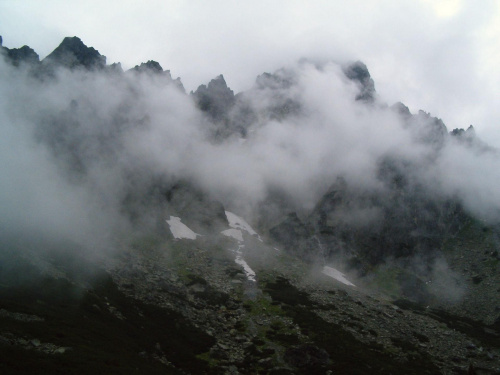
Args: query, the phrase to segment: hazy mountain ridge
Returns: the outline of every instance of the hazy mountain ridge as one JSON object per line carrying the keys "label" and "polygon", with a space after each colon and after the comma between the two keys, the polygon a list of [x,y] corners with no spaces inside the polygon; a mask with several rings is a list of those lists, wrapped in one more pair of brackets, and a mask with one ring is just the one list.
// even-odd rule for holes
{"label": "hazy mountain ridge", "polygon": [[[461,373],[471,357],[491,374],[498,370],[498,250],[498,205],[481,191],[457,178],[455,161],[494,167],[498,153],[476,137],[473,128],[448,131],[443,122],[422,111],[413,115],[401,102],[389,108],[378,97],[367,67],[361,61],[344,65],[304,61],[271,74],[261,74],[252,89],[235,95],[221,75],[187,96],[180,81],[152,60],[123,73],[119,64],[106,65],[106,58],[75,37],[66,39],[41,63],[33,50],[0,48],[7,64],[0,66],[0,77],[21,91],[15,95],[2,91],[7,100],[1,109],[6,126],[1,154],[8,162],[3,174],[20,185],[1,184],[6,209],[2,227],[2,255],[7,265],[13,248],[33,254],[31,261],[46,279],[79,283],[74,271],[61,273],[66,261],[44,260],[47,254],[83,252],[93,262],[104,263],[112,283],[96,292],[96,308],[84,302],[84,309],[94,309],[96,319],[143,319],[133,308],[134,300],[181,313],[188,320],[183,322],[207,345],[175,362],[175,350],[167,344],[144,344],[147,350],[131,362],[142,367],[141,357],[159,369],[199,371],[189,366],[190,356],[201,355],[193,365],[212,372],[306,373],[336,370],[354,374],[369,371],[346,354],[334,354],[335,340],[319,333],[321,323],[356,347],[386,359],[386,364],[367,355],[378,373],[454,373]],[[425,312],[403,301],[405,312],[361,292],[340,292],[337,284],[309,279],[310,270],[333,262],[370,291],[377,289],[395,299],[402,297],[461,315],[443,319],[440,310]],[[224,209],[243,211],[265,239],[286,252],[274,254],[272,247],[245,236],[245,258],[256,271],[258,284],[247,281],[233,259],[233,243],[218,234],[229,225]],[[7,328],[17,306],[36,314],[48,314],[43,308],[24,306],[9,275],[4,277]],[[174,215],[201,237],[192,245],[186,240],[175,241],[164,220]],[[457,334],[450,330],[452,319],[492,336],[478,339],[466,329]],[[380,319],[364,325],[357,322],[365,316],[386,316],[404,335],[384,326]],[[16,348],[25,346],[12,328],[2,341]],[[104,305],[109,293],[122,302],[118,311]],[[416,333],[397,318],[420,323]],[[443,332],[454,337],[455,346],[441,342]],[[433,332],[435,321],[449,324]],[[470,348],[466,348],[468,339],[480,341]],[[354,336],[345,333],[346,318]],[[479,345],[490,345],[491,350],[479,351]],[[92,293],[94,285],[79,292]],[[217,318],[222,310],[228,321]],[[451,177],[441,175],[452,167]],[[33,239],[19,240],[29,232]],[[13,160],[12,146],[19,146]]]}

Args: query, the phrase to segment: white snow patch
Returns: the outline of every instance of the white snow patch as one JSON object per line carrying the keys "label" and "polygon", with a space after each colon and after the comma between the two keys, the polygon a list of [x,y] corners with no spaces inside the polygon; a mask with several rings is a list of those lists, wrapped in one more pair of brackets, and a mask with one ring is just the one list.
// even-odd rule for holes
{"label": "white snow patch", "polygon": [[240,242],[244,241],[243,240],[243,236],[241,230],[232,228],[233,229],[228,229],[221,232],[223,235],[234,238],[235,239]]}
{"label": "white snow patch", "polygon": [[332,267],[326,266],[324,266],[322,273],[337,280],[346,285],[352,286],[356,286],[355,285],[345,278],[345,275],[336,269]]}
{"label": "white snow patch", "polygon": [[225,211],[225,213],[231,228],[223,231],[220,233],[226,236],[231,237],[238,241],[238,247],[236,250],[232,250],[236,255],[235,259],[235,263],[243,267],[245,273],[248,280],[255,282],[256,280],[256,274],[244,259],[242,250],[245,248],[243,235],[242,231],[246,231],[251,235],[255,236],[262,242],[261,238],[245,220],[230,212]]}
{"label": "white snow patch", "polygon": [[231,212],[227,211],[225,211],[225,213],[229,223],[229,225],[231,228],[243,230],[247,232],[251,235],[256,236],[259,240],[259,241],[263,242],[261,238],[245,220]]}
{"label": "white snow patch", "polygon": [[[232,250],[236,255],[235,262],[243,267],[243,268],[248,280],[256,282],[256,273],[255,273],[244,259],[242,250],[246,246],[242,243],[243,239],[237,241],[239,242],[238,249],[234,250]],[[226,232],[228,231],[223,231]],[[241,236],[241,231],[240,234]]]}
{"label": "white snow patch", "polygon": [[256,275],[255,272],[254,272],[243,258],[242,255],[237,255],[235,259],[235,262],[243,267],[243,268],[248,280],[256,282],[255,281],[257,280],[255,279]]}
{"label": "white snow patch", "polygon": [[177,239],[190,239],[194,240],[200,234],[197,234],[184,224],[182,223],[180,217],[170,216],[170,219],[165,221],[169,224],[173,237]]}

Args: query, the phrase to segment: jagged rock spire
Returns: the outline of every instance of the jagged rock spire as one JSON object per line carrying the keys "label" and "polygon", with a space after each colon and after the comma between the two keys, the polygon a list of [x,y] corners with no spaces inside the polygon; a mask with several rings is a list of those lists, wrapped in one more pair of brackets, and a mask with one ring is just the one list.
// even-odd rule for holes
{"label": "jagged rock spire", "polygon": [[78,37],[74,36],[75,37],[66,37],[56,49],[43,60],[44,63],[59,65],[71,68],[83,67],[89,69],[103,69],[106,64],[106,57],[102,55],[95,49],[91,47],[87,47]]}
{"label": "jagged rock spire", "polygon": [[406,105],[401,102],[397,102],[390,107],[392,110],[405,118],[410,118],[412,115],[409,109]]}
{"label": "jagged rock spire", "polygon": [[360,86],[360,93],[356,96],[356,100],[361,100],[367,102],[373,102],[375,98],[375,88],[373,79],[371,77],[367,67],[362,61],[357,61],[344,67],[344,74],[351,80],[358,83]]}
{"label": "jagged rock spire", "polygon": [[222,74],[213,79],[206,85],[200,85],[196,91],[192,94],[198,106],[201,110],[209,113],[214,120],[221,120],[230,108],[234,105],[235,99],[234,92],[228,87]]}
{"label": "jagged rock spire", "polygon": [[137,65],[133,68],[130,70],[137,72],[147,72],[158,73],[163,72],[163,69],[159,63],[153,60],[150,60],[145,63],[141,63],[140,65]]}
{"label": "jagged rock spire", "polygon": [[25,45],[20,48],[15,48],[11,49],[2,46],[3,42],[1,35],[0,37],[0,51],[5,54],[6,58],[14,65],[17,66],[22,63],[35,64],[39,62],[39,57],[37,53],[31,48]]}

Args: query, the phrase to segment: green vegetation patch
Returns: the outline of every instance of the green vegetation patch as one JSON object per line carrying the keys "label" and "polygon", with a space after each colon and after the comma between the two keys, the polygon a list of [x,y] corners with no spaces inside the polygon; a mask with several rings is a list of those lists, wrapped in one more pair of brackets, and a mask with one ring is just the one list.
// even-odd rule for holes
{"label": "green vegetation patch", "polygon": [[398,280],[398,278],[401,273],[401,269],[394,267],[388,267],[382,266],[377,268],[373,275],[373,285],[384,292],[388,295],[395,298],[401,296],[401,289]]}
{"label": "green vegetation patch", "polygon": [[377,288],[385,293],[389,296],[395,299],[401,298],[403,296],[414,300],[421,303],[428,301],[431,297],[431,295],[426,284],[416,275],[402,268],[396,267],[381,266],[376,269],[373,278],[373,285]]}

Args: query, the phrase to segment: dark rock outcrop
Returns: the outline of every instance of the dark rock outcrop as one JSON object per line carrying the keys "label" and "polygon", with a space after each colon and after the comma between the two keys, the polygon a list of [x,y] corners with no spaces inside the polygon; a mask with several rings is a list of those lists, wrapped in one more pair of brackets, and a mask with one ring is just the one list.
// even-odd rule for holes
{"label": "dark rock outcrop", "polygon": [[298,77],[296,72],[292,70],[283,68],[272,74],[264,73],[257,77],[255,87],[257,92],[265,93],[268,106],[265,111],[267,116],[273,120],[281,121],[290,116],[296,116],[301,113],[302,105],[290,89],[298,83]]}
{"label": "dark rock outcrop", "polygon": [[314,210],[311,219],[325,248],[326,254],[331,256],[338,252],[343,256],[352,256],[359,257],[372,265],[382,262],[389,257],[393,257],[432,256],[435,250],[439,249],[444,239],[457,232],[468,219],[458,201],[435,197],[421,185],[414,181],[413,175],[415,166],[388,158],[379,164],[379,178],[385,188],[379,192],[361,189],[338,182],[320,201]]}
{"label": "dark rock outcrop", "polygon": [[219,202],[208,198],[202,191],[186,181],[181,181],[173,186],[166,192],[165,196],[170,207],[177,214],[178,214],[187,225],[196,232],[200,234],[211,233],[215,233],[228,227],[228,223],[223,205]]}
{"label": "dark rock outcrop", "polygon": [[121,65],[121,63],[114,63],[108,66],[107,67],[107,71],[111,73],[120,74],[124,73],[123,72],[123,69]]}
{"label": "dark rock outcrop", "polygon": [[23,63],[31,64],[35,64],[39,62],[39,56],[34,50],[29,47],[25,45],[23,47],[15,49],[9,49],[7,54],[8,58],[12,61],[13,65],[17,66]]}
{"label": "dark rock outcrop", "polygon": [[270,229],[269,233],[272,239],[281,245],[287,252],[304,260],[313,263],[322,260],[321,249],[316,238],[315,239],[313,230],[301,221],[295,212],[294,212],[287,215],[285,219],[278,225]]}
{"label": "dark rock outcrop", "polygon": [[413,116],[411,120],[411,125],[415,131],[416,136],[418,141],[432,145],[434,148],[438,149],[442,147],[448,134],[448,131],[445,125],[441,119],[431,116],[430,114],[420,110],[417,115]]}
{"label": "dark rock outcrop", "polygon": [[476,133],[474,128],[471,124],[467,130],[465,130],[462,128],[456,128],[451,131],[450,134],[452,136],[459,140],[469,144],[473,143],[476,139]]}
{"label": "dark rock outcrop", "polygon": [[392,110],[397,113],[405,119],[407,119],[411,117],[411,113],[408,107],[402,103],[401,102],[397,102],[390,107],[391,109]]}
{"label": "dark rock outcrop", "polygon": [[372,103],[375,99],[375,89],[374,82],[365,64],[360,61],[357,61],[344,67],[344,74],[351,80],[357,83],[360,89],[360,93],[356,96],[356,100],[360,100],[362,101]]}
{"label": "dark rock outcrop", "polygon": [[493,148],[483,141],[477,136],[473,125],[470,125],[466,130],[457,128],[452,130],[450,134],[453,140],[458,141],[462,145],[479,153],[498,153],[498,151]]}
{"label": "dark rock outcrop", "polygon": [[182,92],[186,92],[180,78],[173,79],[169,70],[164,70],[158,62],[153,60],[150,60],[145,63],[142,63],[127,71],[127,73],[144,74],[148,75],[155,79],[158,79],[158,81],[163,82],[167,84],[172,84],[182,91]]}
{"label": "dark rock outcrop", "polygon": [[415,141],[421,143],[429,145],[436,151],[442,148],[448,135],[448,131],[446,126],[440,118],[434,117],[425,111],[419,110],[417,114],[412,114],[407,106],[400,102],[397,102],[390,107],[392,111],[398,114],[402,121],[403,126],[410,131]]}
{"label": "dark rock outcrop", "polygon": [[256,87],[259,89],[270,89],[274,90],[279,89],[288,89],[296,83],[296,80],[292,73],[284,69],[281,69],[273,74],[267,73],[267,72],[260,75],[256,78]]}
{"label": "dark rock outcrop", "polygon": [[39,63],[39,57],[37,53],[31,48],[25,45],[19,48],[10,49],[2,45],[3,40],[0,35],[0,54],[4,55],[4,56],[9,62],[15,66],[20,66],[18,65],[25,64],[34,65]]}
{"label": "dark rock outcrop", "polygon": [[145,63],[141,63],[140,65],[137,65],[133,68],[130,70],[132,71],[140,73],[146,72],[153,73],[159,73],[163,72],[163,69],[159,63],[153,60],[150,60]]}
{"label": "dark rock outcrop", "polygon": [[56,49],[43,60],[43,63],[49,65],[62,66],[70,69],[81,68],[92,70],[99,70],[104,68],[106,64],[106,57],[102,55],[95,49],[91,47],[87,47],[81,40],[81,39],[75,36],[76,37],[66,37]]}
{"label": "dark rock outcrop", "polygon": [[233,106],[235,102],[234,92],[228,87],[223,76],[224,75],[219,75],[208,83],[208,85],[200,85],[196,91],[191,93],[198,107],[209,115],[211,119],[217,122],[221,122],[226,118],[229,111]]}

